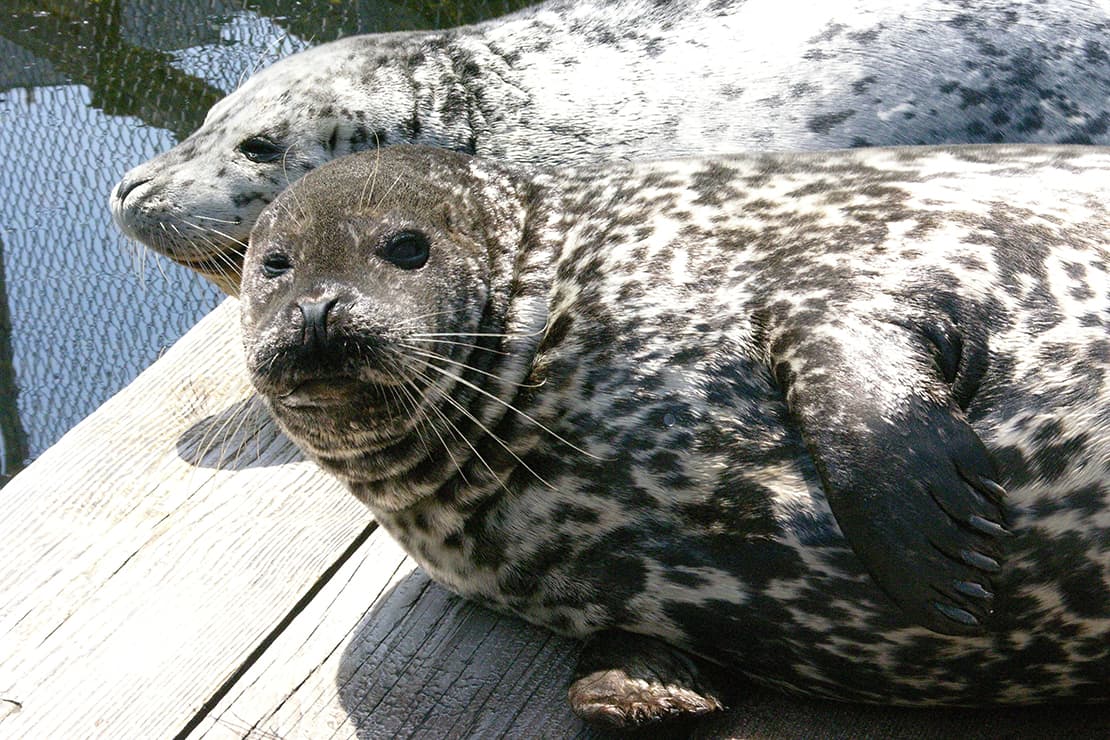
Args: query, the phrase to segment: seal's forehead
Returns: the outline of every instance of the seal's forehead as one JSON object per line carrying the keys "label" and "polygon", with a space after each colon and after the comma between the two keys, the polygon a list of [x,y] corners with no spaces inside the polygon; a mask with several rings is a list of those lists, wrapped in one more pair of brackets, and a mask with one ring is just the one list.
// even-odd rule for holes
{"label": "seal's forehead", "polygon": [[465,200],[471,188],[469,157],[445,150],[425,147],[391,146],[339,158],[325,164],[309,173],[280,196],[274,205],[285,203],[285,207],[294,207],[298,198],[311,199],[317,211],[322,207],[338,214],[364,214],[403,210],[419,213],[438,212],[449,198],[453,204]]}

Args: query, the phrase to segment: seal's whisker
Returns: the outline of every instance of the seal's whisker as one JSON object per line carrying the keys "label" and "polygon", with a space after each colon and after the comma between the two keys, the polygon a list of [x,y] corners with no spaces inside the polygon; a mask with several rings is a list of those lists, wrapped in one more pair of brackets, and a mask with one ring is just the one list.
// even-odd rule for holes
{"label": "seal's whisker", "polygon": [[[260,439],[258,432],[259,425],[263,418],[263,410],[256,403],[245,403],[242,408],[230,417],[220,430],[224,438],[219,442],[221,449],[221,455],[218,459],[218,464],[222,466],[227,463],[238,464],[247,450],[248,444],[252,439],[255,443],[255,460],[261,456]],[[245,428],[254,430],[247,438],[229,448],[229,443],[240,437]]]}
{"label": "seal's whisker", "polygon": [[604,461],[605,459],[583,449],[572,443],[528,414],[518,409],[510,403],[504,400],[475,384],[470,382],[459,376],[433,364],[429,363],[425,366],[430,368],[483,395],[531,422],[557,440],[577,451],[595,460]]}
{"label": "seal's whisker", "polygon": [[197,230],[218,236],[245,249],[248,248],[248,244],[242,240],[213,227],[208,227],[193,223],[182,219],[183,222]]}
{"label": "seal's whisker", "polygon": [[392,192],[399,183],[403,178],[399,173],[390,186],[384,194],[379,198],[377,202],[379,205],[385,202],[385,200]]}
{"label": "seal's whisker", "polygon": [[183,223],[197,231],[196,236],[212,247],[210,252],[209,263],[215,270],[215,274],[233,283],[242,280],[242,265],[230,255],[224,245],[217,242],[210,238],[208,234],[224,237],[232,241],[238,241],[218,230],[193,223],[183,219]]}
{"label": "seal's whisker", "polygon": [[508,385],[524,388],[536,388],[541,387],[544,383],[535,383],[531,384],[512,381],[508,381],[497,374],[492,372],[480,369],[469,364],[451,359],[437,353],[431,352],[401,343],[399,345],[405,347],[421,357],[436,359],[447,363],[482,375],[499,381]]}
{"label": "seal's whisker", "polygon": [[[282,171],[286,181],[287,186],[291,185],[294,182],[289,177],[287,165],[288,157],[293,148],[293,144],[284,149],[281,160]],[[294,190],[291,197],[297,205],[303,211],[303,207],[298,200],[299,196]]]}
{"label": "seal's whisker", "polygon": [[[229,442],[239,436],[243,429],[248,427],[248,423],[257,430],[251,436],[258,441],[257,427],[262,418],[263,410],[258,403],[251,403],[248,401],[217,425],[211,425],[198,443],[196,459],[198,463],[208,456],[214,450],[219,449],[219,455],[215,463],[216,467],[221,468],[228,462],[237,463],[245,451],[246,444],[235,445],[233,453],[229,455]],[[256,448],[256,456],[260,456],[261,450]]]}
{"label": "seal's whisker", "polygon": [[448,340],[420,337],[416,337],[409,335],[404,338],[419,341],[458,346],[485,351],[504,356],[508,356],[512,354],[507,351],[496,349],[475,344]]}
{"label": "seal's whisker", "polygon": [[[428,405],[444,423],[453,436],[464,443],[471,451],[475,457],[481,464],[500,485],[502,489],[509,491],[505,483],[492,468],[481,454],[452,419],[447,416],[441,408],[433,400]],[[454,401],[445,390],[437,386],[431,377],[417,368],[416,377],[425,381],[425,387],[422,391],[416,388],[415,381],[410,381],[417,391],[424,394],[436,393],[449,401]],[[462,470],[456,461],[456,466],[462,475]]]}
{"label": "seal's whisker", "polygon": [[500,338],[522,338],[539,336],[547,331],[547,325],[534,332],[526,333],[493,333],[471,332],[438,332],[416,333],[406,336],[414,338],[437,337],[477,337]]}
{"label": "seal's whisker", "polygon": [[[380,145],[376,152],[376,157],[374,166],[371,170],[370,176],[365,181],[358,201],[356,202],[362,207],[368,207],[372,199],[378,170],[380,165],[381,150]],[[369,185],[369,196],[367,193],[367,185]]]}
{"label": "seal's whisker", "polygon": [[[448,456],[451,460],[464,484],[469,486],[470,482],[461,465],[440,433],[430,416],[424,415],[429,426],[440,440]],[[456,438],[461,439],[481,460],[481,457],[468,442],[456,425],[451,422],[438,407],[433,404],[430,407],[446,426],[449,432]],[[414,383],[407,381],[414,388],[410,393],[419,392]]]}
{"label": "seal's whisker", "polygon": [[396,323],[397,328],[402,329],[417,322],[436,317],[446,315],[450,315],[457,312],[453,309],[445,309],[445,310],[429,312],[404,318]]}
{"label": "seal's whisker", "polygon": [[[461,465],[440,433],[433,420],[426,412],[422,410],[426,422],[439,439],[445,451],[457,470],[464,484],[471,485]],[[460,432],[434,404],[429,407],[443,422],[452,435],[465,441]],[[404,388],[411,398],[415,393],[419,393],[417,386],[411,381],[406,381]],[[413,397],[413,404],[418,403]],[[411,385],[412,391],[407,387]]]}
{"label": "seal's whisker", "polygon": [[[435,385],[431,378],[420,371],[419,375],[428,381],[427,392],[437,392],[442,399],[450,404],[464,416],[481,429],[492,439],[498,443],[526,469],[534,475],[539,481],[553,490],[553,486],[537,474],[512,451],[505,442],[490,430],[468,410],[460,404],[448,393]],[[507,493],[511,491],[502,479],[492,468],[475,447],[456,426],[456,432],[463,441]],[[446,420],[454,425],[450,420]]]}
{"label": "seal's whisker", "polygon": [[200,215],[194,215],[193,218],[231,225],[238,225],[239,221],[232,219],[223,219],[215,217],[206,216]]}
{"label": "seal's whisker", "polygon": [[[424,422],[432,431],[440,441],[445,451],[457,470],[464,483],[469,486],[469,482],[458,461],[431,418],[426,411],[429,406],[424,406],[419,403],[416,396],[420,394],[420,390],[413,381],[406,378],[401,384],[396,387],[399,392],[409,399],[413,410],[413,415],[423,417]],[[454,435],[459,436],[458,430],[454,428],[435,405],[431,403],[430,408],[446,423]],[[406,359],[394,350],[390,350],[391,355],[400,368],[406,364]],[[432,453],[425,440],[425,448],[430,458]]]}
{"label": "seal's whisker", "polygon": [[[398,407],[417,422],[413,426],[422,443],[427,454],[431,457],[431,452],[428,442],[420,428],[418,414],[422,411],[410,395],[411,408],[405,403],[405,397],[401,394],[405,389],[403,384],[386,386],[390,395],[397,401]],[[397,370],[403,370],[403,365],[395,352],[391,352],[385,359],[390,360]],[[404,376],[399,373],[395,376],[403,380]],[[360,349],[359,354],[363,354]]]}
{"label": "seal's whisker", "polygon": [[477,426],[511,455],[517,462],[540,482],[551,490],[555,490],[554,486],[536,472],[502,439],[472,413],[452,397],[440,390],[443,398]]}

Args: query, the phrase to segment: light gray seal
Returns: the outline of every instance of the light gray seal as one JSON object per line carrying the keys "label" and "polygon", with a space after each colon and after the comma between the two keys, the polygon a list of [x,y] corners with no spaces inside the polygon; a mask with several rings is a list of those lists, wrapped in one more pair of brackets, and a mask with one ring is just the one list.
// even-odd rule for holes
{"label": "light gray seal", "polygon": [[980,4],[953,0],[662,0],[555,0],[490,23],[444,31],[357,36],[295,54],[261,71],[212,108],[201,128],[178,146],[127,173],[109,197],[115,220],[126,234],[211,279],[235,295],[245,242],[259,211],[290,183],[335,156],[387,144],[418,142],[514,162],[547,165],[583,164],[606,159],[653,159],[748,150],[805,150],[860,146],[989,142],[1110,143],[1110,12],[1104,3],[1073,0],[1008,0]]}
{"label": "light gray seal", "polygon": [[580,715],[619,724],[715,708],[724,701],[693,657],[782,688],[835,699],[918,705],[1104,700],[1110,688],[1110,149],[1081,147],[973,146],[758,155],[535,173],[441,149],[394,147],[344,158],[310,173],[263,212],[249,240],[242,295],[244,342],[253,382],[288,435],[325,469],[340,478],[433,578],[459,594],[565,634],[590,638],[570,699]]}

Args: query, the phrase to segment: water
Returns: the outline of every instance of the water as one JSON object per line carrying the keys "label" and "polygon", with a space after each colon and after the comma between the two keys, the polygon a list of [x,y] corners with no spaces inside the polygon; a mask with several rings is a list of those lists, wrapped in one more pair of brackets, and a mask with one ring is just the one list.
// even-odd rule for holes
{"label": "water", "polygon": [[349,34],[452,26],[491,17],[527,4],[526,0],[467,2],[424,0],[377,1],[177,0],[6,0],[0,8],[0,251],[0,479],[5,480],[136,376],[223,298],[219,292],[194,274],[125,240],[112,225],[106,199],[122,172],[174,144],[198,126],[211,104],[254,70],[299,49]]}

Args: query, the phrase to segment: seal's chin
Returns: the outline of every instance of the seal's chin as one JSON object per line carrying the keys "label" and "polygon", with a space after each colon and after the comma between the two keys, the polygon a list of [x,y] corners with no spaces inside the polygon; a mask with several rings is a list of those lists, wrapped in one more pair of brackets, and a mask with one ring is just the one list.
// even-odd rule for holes
{"label": "seal's chin", "polygon": [[279,396],[278,401],[283,405],[294,408],[339,406],[350,403],[351,398],[365,393],[365,385],[346,377],[331,377],[327,378],[317,378],[304,381],[288,392]]}
{"label": "seal's chin", "polygon": [[235,296],[239,295],[239,284],[243,267],[245,248],[239,245],[233,245],[220,248],[204,256],[195,258],[184,257],[178,254],[162,252],[175,262],[198,273],[216,285],[230,295]]}

